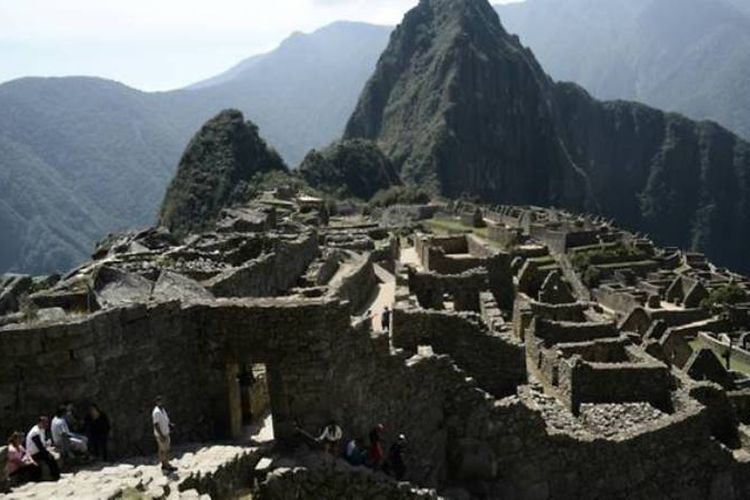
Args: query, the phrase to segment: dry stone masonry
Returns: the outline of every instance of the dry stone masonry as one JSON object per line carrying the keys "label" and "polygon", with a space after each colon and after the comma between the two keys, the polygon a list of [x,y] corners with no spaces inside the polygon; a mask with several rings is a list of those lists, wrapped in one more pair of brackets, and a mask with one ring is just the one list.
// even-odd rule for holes
{"label": "dry stone masonry", "polygon": [[[94,470],[73,470],[57,483],[30,484],[12,489],[9,498],[47,498],[65,495],[87,498],[234,498],[246,493],[262,499],[311,498],[436,498],[543,499],[654,498],[736,500],[750,498],[750,334],[749,279],[713,265],[699,255],[658,247],[645,237],[623,231],[601,218],[536,207],[491,207],[462,203],[413,207],[409,211],[331,216],[322,201],[287,188],[263,193],[247,205],[222,211],[213,231],[177,238],[162,227],[110,236],[98,246],[91,260],[60,277],[3,276],[0,288],[0,433],[28,429],[39,414],[48,414],[63,400],[81,407],[96,401],[112,418],[110,450],[119,463]],[[332,418],[340,423],[346,439],[365,435],[378,422],[385,423],[384,442],[389,445],[401,432],[408,437],[406,482],[320,454],[306,439]],[[131,458],[155,452],[148,416],[154,395],[164,394],[174,420],[181,424],[174,441],[204,443],[179,458],[179,481],[156,475],[153,466]],[[243,437],[242,420],[269,407],[274,441],[258,448]],[[378,315],[386,305],[393,308],[391,331],[384,331]],[[264,387],[250,391],[248,378]]]}

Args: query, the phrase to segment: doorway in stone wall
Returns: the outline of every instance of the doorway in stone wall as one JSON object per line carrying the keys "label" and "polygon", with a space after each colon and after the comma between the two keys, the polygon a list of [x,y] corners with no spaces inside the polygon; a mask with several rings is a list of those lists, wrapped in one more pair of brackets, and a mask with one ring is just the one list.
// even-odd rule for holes
{"label": "doorway in stone wall", "polygon": [[229,415],[230,437],[253,442],[258,444],[273,441],[274,437],[273,428],[273,418],[271,409],[268,380],[268,374],[265,363],[242,363],[240,364],[231,364],[227,366],[227,377],[229,393]]}

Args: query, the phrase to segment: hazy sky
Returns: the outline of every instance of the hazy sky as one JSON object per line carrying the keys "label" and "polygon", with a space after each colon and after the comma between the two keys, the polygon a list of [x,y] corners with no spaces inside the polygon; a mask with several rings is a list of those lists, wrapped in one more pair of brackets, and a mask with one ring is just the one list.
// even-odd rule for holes
{"label": "hazy sky", "polygon": [[308,32],[336,20],[345,19],[395,25],[418,0],[0,0],[0,82],[24,76],[94,75],[114,79],[143,90],[160,90],[177,88],[221,72],[245,57],[272,49],[293,31]]}

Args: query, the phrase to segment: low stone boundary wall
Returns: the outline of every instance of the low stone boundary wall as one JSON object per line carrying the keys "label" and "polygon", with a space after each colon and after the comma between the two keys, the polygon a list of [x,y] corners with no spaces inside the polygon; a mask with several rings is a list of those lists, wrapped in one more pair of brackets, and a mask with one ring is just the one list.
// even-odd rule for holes
{"label": "low stone boundary wall", "polygon": [[271,500],[368,499],[393,500],[432,499],[440,498],[434,490],[415,488],[407,483],[400,483],[362,467],[352,467],[331,465],[317,468],[297,467],[282,467],[271,472],[266,480],[259,487],[253,498],[260,500]]}

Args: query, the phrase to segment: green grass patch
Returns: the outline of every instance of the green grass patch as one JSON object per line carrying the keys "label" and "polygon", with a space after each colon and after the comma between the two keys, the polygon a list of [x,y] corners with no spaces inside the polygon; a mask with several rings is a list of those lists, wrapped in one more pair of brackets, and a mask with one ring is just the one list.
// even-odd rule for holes
{"label": "green grass patch", "polygon": [[[695,351],[705,347],[713,350],[722,364],[722,365],[726,366],[726,361],[720,348],[705,344],[697,338],[689,342],[690,347]],[[730,369],[739,372],[750,375],[750,364],[735,356],[732,356],[730,360]]]}
{"label": "green grass patch", "polygon": [[462,234],[471,233],[481,237],[486,240],[487,238],[487,228],[476,228],[463,224],[461,220],[457,218],[434,218],[423,221],[423,225],[437,234]]}

